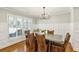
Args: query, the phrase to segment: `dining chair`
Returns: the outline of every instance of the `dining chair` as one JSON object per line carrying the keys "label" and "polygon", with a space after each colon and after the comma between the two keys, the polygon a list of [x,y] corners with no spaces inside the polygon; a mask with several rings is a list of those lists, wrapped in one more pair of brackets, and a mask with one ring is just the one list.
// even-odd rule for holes
{"label": "dining chair", "polygon": [[24,32],[25,34],[26,39],[30,33],[30,30],[28,30]]}
{"label": "dining chair", "polygon": [[26,41],[26,52],[31,52],[30,43],[29,42],[29,38],[27,38]]}
{"label": "dining chair", "polygon": [[47,52],[47,46],[45,40],[45,36],[43,35],[36,35],[37,43],[38,48],[37,49],[38,52]]}
{"label": "dining chair", "polygon": [[47,30],[47,33],[50,34],[54,35],[54,30],[49,31],[51,30]]}
{"label": "dining chair", "polygon": [[36,47],[35,45],[34,34],[35,33],[30,33],[28,36],[28,38],[26,38],[26,48],[28,51],[29,52],[34,52]]}
{"label": "dining chair", "polygon": [[51,46],[51,51],[58,52],[65,52],[65,50],[69,42],[70,38],[71,35],[68,33],[66,33],[65,40],[61,42],[53,42],[53,44]]}

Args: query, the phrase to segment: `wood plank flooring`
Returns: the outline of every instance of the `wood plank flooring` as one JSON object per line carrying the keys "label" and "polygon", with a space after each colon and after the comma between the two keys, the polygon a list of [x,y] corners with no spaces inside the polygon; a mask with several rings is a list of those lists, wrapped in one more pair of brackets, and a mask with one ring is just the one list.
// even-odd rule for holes
{"label": "wood plank flooring", "polygon": [[10,46],[0,50],[0,52],[24,52],[25,46],[25,41],[21,41],[23,42],[20,42]]}
{"label": "wood plank flooring", "polygon": [[[25,48],[26,44],[25,46],[25,41],[21,41],[23,42],[20,42],[10,46],[0,50],[0,52],[25,52],[26,50],[26,46]],[[70,43],[69,43],[66,49],[66,52],[74,52],[72,47]]]}

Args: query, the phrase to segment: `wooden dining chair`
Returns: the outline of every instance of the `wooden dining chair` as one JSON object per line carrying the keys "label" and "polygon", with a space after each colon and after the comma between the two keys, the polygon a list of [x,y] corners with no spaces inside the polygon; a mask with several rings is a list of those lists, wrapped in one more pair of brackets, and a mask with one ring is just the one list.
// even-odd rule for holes
{"label": "wooden dining chair", "polygon": [[28,52],[35,52],[35,47],[36,49],[35,45],[34,34],[35,33],[30,33],[32,34],[29,34],[27,39],[26,40],[26,48]]}
{"label": "wooden dining chair", "polygon": [[30,43],[29,42],[29,38],[27,38],[26,41],[26,52],[31,52]]}
{"label": "wooden dining chair", "polygon": [[25,34],[26,39],[30,33],[30,30],[28,30],[24,32]]}
{"label": "wooden dining chair", "polygon": [[68,33],[66,33],[66,36],[64,42],[53,42],[53,44],[51,46],[51,51],[56,52],[65,52],[65,50],[69,42],[70,38],[71,35]]}
{"label": "wooden dining chair", "polygon": [[49,31],[51,30],[47,30],[47,33],[50,34],[54,35],[54,30]]}
{"label": "wooden dining chair", "polygon": [[43,35],[36,35],[37,42],[38,48],[37,47],[38,52],[47,52],[47,46],[45,40],[45,36]]}

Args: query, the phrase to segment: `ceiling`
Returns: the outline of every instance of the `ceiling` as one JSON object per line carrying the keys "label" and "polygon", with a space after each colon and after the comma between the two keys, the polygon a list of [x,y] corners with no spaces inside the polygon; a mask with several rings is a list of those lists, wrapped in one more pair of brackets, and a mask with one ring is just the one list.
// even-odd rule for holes
{"label": "ceiling", "polygon": [[[6,7],[6,9],[8,9],[12,11],[12,10],[16,10],[15,11],[20,13],[26,16],[36,18],[40,18],[40,16],[43,12],[43,8],[41,7]],[[46,9],[46,14],[48,14],[50,16],[62,14],[71,12],[70,11],[70,8],[68,7],[46,7],[45,11]]]}

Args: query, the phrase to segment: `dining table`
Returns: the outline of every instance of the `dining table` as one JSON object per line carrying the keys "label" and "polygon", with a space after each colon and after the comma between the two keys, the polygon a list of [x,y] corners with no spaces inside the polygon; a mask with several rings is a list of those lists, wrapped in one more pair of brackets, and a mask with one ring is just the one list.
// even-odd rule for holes
{"label": "dining table", "polygon": [[[46,40],[53,42],[60,42],[65,41],[63,39],[63,36],[59,34],[52,35],[50,34],[46,34],[45,36]],[[63,42],[63,43],[64,43],[65,42]]]}
{"label": "dining table", "polygon": [[45,38],[46,42],[57,42],[63,44],[64,42],[64,36],[61,34],[53,34],[55,35],[51,34],[47,34],[40,32],[34,32],[37,34],[41,35],[45,35]]}

